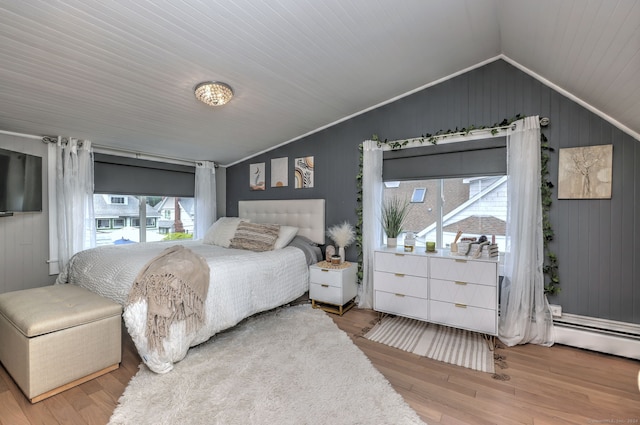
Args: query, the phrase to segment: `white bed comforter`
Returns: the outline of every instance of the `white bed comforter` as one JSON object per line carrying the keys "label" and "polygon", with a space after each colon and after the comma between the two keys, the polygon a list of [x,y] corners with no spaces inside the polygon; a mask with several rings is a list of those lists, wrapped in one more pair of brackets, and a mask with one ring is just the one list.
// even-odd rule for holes
{"label": "white bed comforter", "polygon": [[[175,241],[100,247],[83,251],[73,256],[56,280],[56,284],[73,284],[84,287],[98,294],[116,301],[125,307],[123,316],[128,330],[143,360],[150,369],[158,373],[165,373],[173,369],[173,363],[184,358],[189,348],[205,341],[217,333],[235,325],[245,318],[257,313],[288,303],[308,291],[309,273],[305,255],[299,248],[287,247],[279,250],[259,253],[204,244],[200,241]],[[205,323],[196,333],[188,334],[183,322],[174,323],[170,329],[170,336],[164,340],[164,353],[149,350],[145,336],[147,305],[142,301],[126,306],[126,300],[135,278],[142,267],[166,248],[179,243],[205,258],[210,268],[210,284],[205,305]]]}

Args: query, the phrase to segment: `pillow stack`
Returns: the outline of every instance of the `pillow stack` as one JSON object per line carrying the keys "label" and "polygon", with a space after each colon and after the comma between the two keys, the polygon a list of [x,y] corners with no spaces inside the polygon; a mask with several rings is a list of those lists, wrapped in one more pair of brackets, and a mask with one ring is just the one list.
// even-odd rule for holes
{"label": "pillow stack", "polygon": [[243,219],[236,217],[221,217],[208,229],[203,239],[203,243],[227,248],[244,249],[258,252],[281,249],[289,245],[296,235],[298,231],[298,227],[274,224],[264,224],[252,223],[247,219]]}

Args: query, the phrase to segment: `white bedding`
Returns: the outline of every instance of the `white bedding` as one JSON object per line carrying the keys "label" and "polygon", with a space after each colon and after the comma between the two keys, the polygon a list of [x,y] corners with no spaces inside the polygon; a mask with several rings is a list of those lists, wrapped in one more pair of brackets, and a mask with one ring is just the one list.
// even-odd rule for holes
{"label": "white bedding", "polygon": [[123,315],[127,328],[143,360],[152,371],[163,373],[170,371],[174,363],[184,358],[189,347],[202,343],[217,333],[235,325],[248,316],[288,303],[307,292],[309,284],[309,271],[304,253],[299,248],[289,247],[273,251],[259,252],[226,248],[205,244],[199,241],[160,242],[100,247],[80,252],[73,257],[57,278],[56,284],[76,284],[111,299],[125,306],[129,291],[140,269],[150,260],[172,245],[180,244],[205,258],[210,268],[210,284],[205,306],[205,325],[192,335],[186,335],[184,323],[174,323],[170,330],[170,337],[164,340],[164,354],[147,350],[145,333],[146,315],[146,300],[127,306]]}

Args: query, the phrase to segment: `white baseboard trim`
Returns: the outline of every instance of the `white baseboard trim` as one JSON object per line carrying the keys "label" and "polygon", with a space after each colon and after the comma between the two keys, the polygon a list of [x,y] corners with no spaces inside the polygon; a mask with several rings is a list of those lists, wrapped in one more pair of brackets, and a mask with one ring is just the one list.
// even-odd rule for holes
{"label": "white baseboard trim", "polygon": [[[561,344],[640,360],[640,334],[635,333],[638,325],[589,318],[582,316],[563,315],[562,318],[554,322],[555,342]],[[601,326],[606,322],[607,326]]]}

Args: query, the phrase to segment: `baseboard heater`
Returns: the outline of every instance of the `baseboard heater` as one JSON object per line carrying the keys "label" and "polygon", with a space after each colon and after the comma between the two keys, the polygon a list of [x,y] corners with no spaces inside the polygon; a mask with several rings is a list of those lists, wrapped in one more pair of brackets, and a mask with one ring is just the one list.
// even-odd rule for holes
{"label": "baseboard heater", "polygon": [[563,313],[560,317],[554,317],[555,342],[561,344],[640,360],[640,324],[635,324]]}

